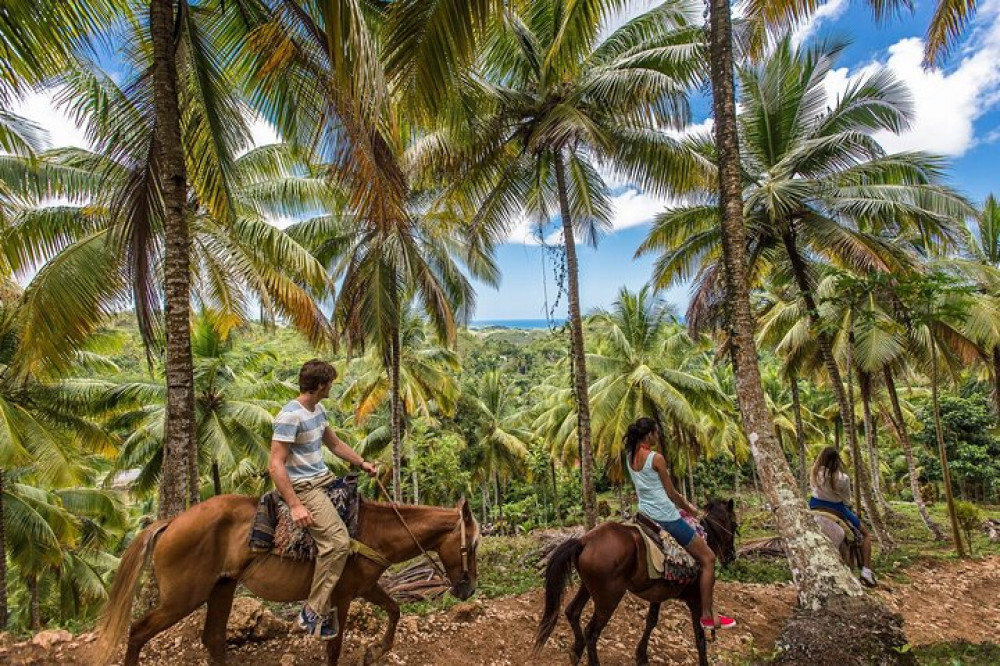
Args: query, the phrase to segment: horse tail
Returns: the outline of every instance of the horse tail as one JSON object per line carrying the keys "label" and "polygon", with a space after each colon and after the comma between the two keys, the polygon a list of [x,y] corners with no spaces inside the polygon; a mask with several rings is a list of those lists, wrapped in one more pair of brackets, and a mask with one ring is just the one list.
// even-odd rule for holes
{"label": "horse tail", "polygon": [[557,547],[550,556],[545,572],[545,608],[536,635],[533,652],[537,653],[547,641],[555,627],[565,588],[575,566],[578,557],[584,546],[579,538],[570,538]]}
{"label": "horse tail", "polygon": [[155,522],[145,529],[134,539],[126,550],[121,560],[99,624],[98,633],[99,637],[93,653],[97,663],[103,663],[111,660],[115,651],[128,629],[131,622],[133,604],[143,569],[155,545],[157,538],[171,521],[168,519]]}

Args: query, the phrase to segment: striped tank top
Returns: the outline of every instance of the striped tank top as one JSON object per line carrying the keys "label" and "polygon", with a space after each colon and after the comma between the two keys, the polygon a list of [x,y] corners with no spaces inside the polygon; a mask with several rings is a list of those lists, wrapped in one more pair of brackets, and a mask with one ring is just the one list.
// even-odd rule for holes
{"label": "striped tank top", "polygon": [[635,471],[630,464],[626,464],[637,493],[639,510],[649,517],[660,522],[670,522],[680,519],[680,514],[676,506],[668,496],[658,473],[653,467],[653,460],[657,453],[651,451],[647,456],[644,465],[639,471]]}
{"label": "striped tank top", "polygon": [[328,423],[326,413],[322,405],[317,404],[314,411],[309,411],[296,400],[291,400],[274,419],[273,440],[290,443],[290,452],[285,462],[287,472],[290,480],[294,482],[313,478],[327,473],[328,469],[323,459],[322,444],[323,435]]}

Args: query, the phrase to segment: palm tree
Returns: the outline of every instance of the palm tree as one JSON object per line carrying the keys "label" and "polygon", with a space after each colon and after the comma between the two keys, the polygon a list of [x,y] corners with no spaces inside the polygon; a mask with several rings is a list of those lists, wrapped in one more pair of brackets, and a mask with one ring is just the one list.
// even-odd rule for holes
{"label": "palm tree", "polygon": [[[924,39],[925,47],[925,65],[936,66],[948,55],[975,15],[980,3],[976,0],[938,0]],[[768,31],[779,34],[783,34],[814,12],[823,4],[822,0],[751,0],[747,8],[747,14],[757,25],[757,42],[762,41],[763,34]],[[904,9],[913,9],[913,4],[907,0],[865,0],[864,3],[872,9],[876,22],[881,22]]]}
{"label": "palm tree", "polygon": [[[264,490],[273,412],[280,408],[281,398],[295,390],[285,382],[260,374],[259,367],[275,357],[272,352],[264,350],[236,350],[226,319],[213,312],[202,312],[195,321],[192,341],[196,398],[196,432],[199,472],[211,479],[213,495],[230,492],[260,493]],[[96,409],[103,413],[108,429],[124,432],[124,439],[106,483],[111,483],[119,472],[138,468],[139,473],[131,488],[141,494],[152,492],[163,474],[166,406],[166,391],[159,380],[122,383],[108,387]]]}
{"label": "palm tree", "polygon": [[468,389],[474,411],[470,416],[476,425],[470,446],[476,457],[478,479],[484,489],[484,498],[488,496],[486,489],[489,482],[493,485],[495,505],[499,510],[501,519],[503,510],[500,483],[525,467],[529,453],[528,449],[532,436],[531,431],[523,426],[524,416],[515,410],[515,401],[510,387],[499,370],[490,370]]}
{"label": "palm tree", "polygon": [[925,275],[899,276],[894,286],[898,300],[899,317],[904,319],[914,356],[921,362],[931,385],[932,408],[945,492],[956,550],[960,557],[965,556],[954,506],[949,469],[940,417],[939,398],[940,366],[956,368],[975,363],[983,357],[983,349],[992,349],[1000,337],[1000,304],[993,298],[980,294],[972,298],[973,289],[938,269],[932,264]]}
{"label": "palm tree", "polygon": [[654,192],[664,193],[667,186],[686,182],[697,169],[661,127],[680,124],[687,118],[686,90],[696,79],[700,36],[692,24],[691,8],[682,3],[666,3],[631,21],[600,42],[599,3],[586,3],[591,13],[582,16],[583,9],[560,0],[544,0],[520,9],[508,8],[483,52],[481,74],[456,94],[458,109],[471,109],[471,119],[460,110],[452,114],[460,119],[429,139],[423,161],[442,165],[444,173],[460,177],[452,192],[474,214],[473,225],[502,240],[511,224],[527,215],[538,222],[539,232],[556,214],[559,219],[565,259],[573,385],[576,398],[586,521],[590,527],[596,522],[587,373],[576,245],[578,237],[593,244],[609,225],[611,213],[609,188],[598,170],[600,166]]}
{"label": "palm tree", "polygon": [[47,491],[34,487],[60,488],[79,485],[91,480],[92,475],[87,458],[88,451],[106,451],[113,443],[112,437],[92,421],[80,416],[81,408],[91,403],[96,395],[93,382],[72,380],[44,381],[37,376],[24,378],[11,371],[14,360],[24,346],[25,336],[18,317],[16,304],[4,303],[0,311],[0,456],[0,628],[7,625],[7,559],[8,543],[12,544],[11,555],[23,551],[22,546],[44,549],[39,561],[53,563],[60,553],[59,545],[72,531],[71,521],[56,509],[50,509]]}
{"label": "palm tree", "polygon": [[[622,483],[624,475],[622,464],[624,435],[629,425],[641,416],[651,416],[660,423],[665,436],[677,446],[692,449],[702,448],[708,442],[702,430],[702,416],[722,411],[728,400],[704,372],[709,364],[697,346],[674,321],[669,308],[646,286],[635,293],[622,289],[610,311],[598,311],[593,318],[595,353],[588,354],[588,361],[598,377],[590,386],[591,407],[594,418],[594,435],[600,444],[596,458],[607,467],[615,483]],[[682,455],[672,462],[690,468],[690,457]]]}
{"label": "palm tree", "polygon": [[[395,383],[379,347],[373,347],[364,355],[353,360],[348,364],[345,386],[340,399],[342,407],[353,411],[354,423],[363,427],[370,417],[389,402],[390,416],[390,438],[393,444],[393,462],[394,482],[401,488],[402,451],[397,446],[412,417],[418,414],[429,420],[441,415],[449,416],[454,413],[460,390],[455,377],[460,368],[458,358],[453,350],[432,342],[427,320],[408,306],[403,313],[399,337],[398,368]],[[362,450],[374,454],[380,446],[374,446],[376,439],[369,435]],[[396,421],[393,417],[397,399],[399,404],[400,437],[394,437]],[[399,466],[399,477],[394,473]]]}

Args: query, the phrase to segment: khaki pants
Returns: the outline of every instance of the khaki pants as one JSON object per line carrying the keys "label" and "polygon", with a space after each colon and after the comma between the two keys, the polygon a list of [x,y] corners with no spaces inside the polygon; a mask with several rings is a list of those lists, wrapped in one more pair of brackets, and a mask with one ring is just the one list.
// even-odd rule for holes
{"label": "khaki pants", "polygon": [[350,538],[346,527],[332,503],[321,488],[335,479],[331,473],[312,479],[293,482],[293,488],[298,498],[311,514],[313,523],[309,528],[310,533],[317,545],[317,555],[311,589],[306,602],[313,611],[325,616],[329,611],[331,594],[342,574],[350,552]]}

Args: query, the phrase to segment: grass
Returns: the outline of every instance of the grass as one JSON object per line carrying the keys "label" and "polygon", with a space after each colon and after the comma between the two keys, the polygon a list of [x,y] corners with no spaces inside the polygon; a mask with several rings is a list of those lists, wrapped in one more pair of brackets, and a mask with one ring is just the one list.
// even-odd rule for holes
{"label": "grass", "polygon": [[964,642],[955,642],[951,643],[941,643],[924,646],[914,649],[914,654],[921,666],[992,666],[1000,663],[1000,645],[994,644],[972,644]]}

